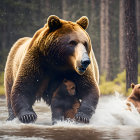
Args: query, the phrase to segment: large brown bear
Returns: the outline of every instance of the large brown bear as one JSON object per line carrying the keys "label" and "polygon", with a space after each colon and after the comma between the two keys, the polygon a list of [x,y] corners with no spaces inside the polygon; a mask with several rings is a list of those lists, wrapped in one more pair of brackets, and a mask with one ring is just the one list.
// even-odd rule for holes
{"label": "large brown bear", "polygon": [[136,108],[139,113],[140,113],[140,84],[136,84],[135,86],[135,84],[131,84],[132,89],[132,93],[130,95],[127,99],[127,106],[128,108],[127,109],[131,111],[131,104],[128,102],[131,102]]}
{"label": "large brown bear", "polygon": [[[39,95],[41,97],[47,102],[49,101],[51,106],[51,99],[53,93],[62,82],[65,78],[71,80],[76,84],[77,92],[78,99],[81,99],[81,104],[79,109],[74,118],[78,121],[85,122],[85,120],[89,120],[95,111],[99,96],[99,89],[98,85],[99,77],[98,67],[96,61],[92,48],[90,38],[85,30],[88,25],[88,21],[87,17],[82,17],[75,22],[67,21],[60,19],[56,16],[50,16],[47,21],[47,24],[42,28],[37,31],[32,38],[27,37],[19,39],[12,47],[7,60],[5,70],[5,76],[4,80],[5,86],[9,116],[8,120],[12,120],[13,118],[18,117],[21,122],[26,123],[34,122],[36,120],[37,116],[32,107]],[[58,109],[54,107],[52,109],[52,114]],[[57,117],[61,119],[61,115],[58,111]]]}

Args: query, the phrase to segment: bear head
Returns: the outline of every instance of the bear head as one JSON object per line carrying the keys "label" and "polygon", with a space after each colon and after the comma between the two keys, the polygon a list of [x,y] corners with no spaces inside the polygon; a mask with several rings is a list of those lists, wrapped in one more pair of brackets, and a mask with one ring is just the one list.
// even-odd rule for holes
{"label": "bear head", "polygon": [[136,86],[133,82],[131,85],[132,90],[132,94],[139,99],[140,99],[140,84],[136,84]]}
{"label": "bear head", "polygon": [[70,96],[74,96],[76,93],[76,87],[75,83],[70,80],[65,79],[63,80],[63,84],[64,84],[66,89]]}
{"label": "bear head", "polygon": [[88,34],[85,30],[88,26],[88,18],[84,16],[75,22],[67,21],[61,19],[56,16],[53,15],[48,18],[47,22],[44,27],[47,31],[43,33],[43,37],[41,41],[42,42],[44,41],[43,45],[39,45],[42,46],[41,50],[46,58],[46,59],[49,64],[49,65],[58,70],[64,71],[71,70],[76,71],[79,75],[83,74],[86,70],[90,63],[90,59],[91,43],[90,38]]}

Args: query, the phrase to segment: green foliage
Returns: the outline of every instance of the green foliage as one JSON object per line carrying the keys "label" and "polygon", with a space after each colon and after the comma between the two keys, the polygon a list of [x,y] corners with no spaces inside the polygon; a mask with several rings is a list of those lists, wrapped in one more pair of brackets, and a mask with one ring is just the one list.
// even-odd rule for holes
{"label": "green foliage", "polygon": [[125,71],[123,72],[118,74],[116,78],[112,81],[106,81],[106,75],[105,74],[100,77],[100,88],[101,94],[105,95],[110,94],[112,94],[116,91],[120,93],[125,93],[125,84],[126,86],[125,81],[125,73],[126,75]]}
{"label": "green foliage", "polygon": [[4,72],[3,72],[1,73],[0,74],[0,95],[4,95]]}
{"label": "green foliage", "polygon": [[[112,94],[116,91],[120,93],[125,95],[126,96],[130,95],[131,91],[131,87],[130,90],[129,88],[127,93],[126,91],[126,72],[124,71],[122,72],[118,74],[117,73],[116,79],[115,77],[113,81],[106,81],[106,76],[105,74],[101,76],[100,77],[100,86],[99,84],[100,88],[101,94],[104,95]],[[140,83],[140,63],[138,66],[138,83]]]}
{"label": "green foliage", "polygon": [[[140,44],[138,47],[138,63],[140,63]],[[139,42],[140,42],[140,41],[139,40]]]}
{"label": "green foliage", "polygon": [[140,63],[138,66],[138,83],[140,83]]}

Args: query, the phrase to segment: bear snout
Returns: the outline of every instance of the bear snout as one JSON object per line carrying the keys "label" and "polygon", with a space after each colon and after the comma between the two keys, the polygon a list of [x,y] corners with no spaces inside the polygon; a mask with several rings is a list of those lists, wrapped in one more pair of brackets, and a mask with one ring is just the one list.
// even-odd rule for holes
{"label": "bear snout", "polygon": [[90,63],[91,63],[88,55],[86,51],[85,54],[84,52],[82,58],[81,62],[81,66],[86,69]]}
{"label": "bear snout", "polygon": [[81,66],[77,69],[81,72],[84,72],[88,66],[91,62],[87,53],[84,53],[82,57],[82,59],[80,63],[81,63]]}
{"label": "bear snout", "polygon": [[89,58],[85,60],[81,60],[81,63],[82,67],[86,69],[90,63],[91,63]]}

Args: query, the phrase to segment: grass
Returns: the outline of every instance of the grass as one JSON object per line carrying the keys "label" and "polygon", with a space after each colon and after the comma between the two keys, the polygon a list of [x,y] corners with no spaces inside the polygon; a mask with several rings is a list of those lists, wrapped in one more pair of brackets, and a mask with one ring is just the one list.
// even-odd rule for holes
{"label": "grass", "polygon": [[[126,90],[126,77],[125,79],[126,75],[126,72],[124,71],[120,73],[119,73],[113,81],[106,81],[106,76],[105,74],[101,76],[100,77],[100,83],[99,88],[100,86],[101,95],[105,95],[112,94],[116,91],[120,93],[126,95],[124,96],[128,96],[131,92],[131,88],[127,90],[129,91],[127,93]],[[139,63],[138,70],[138,83],[140,83],[140,65]]]}
{"label": "grass", "polygon": [[4,72],[3,72],[1,73],[0,74],[0,95],[4,95],[5,91],[4,93]]}
{"label": "grass", "polygon": [[118,74],[116,78],[112,81],[106,81],[106,76],[105,74],[100,77],[100,86],[99,84],[100,90],[102,95],[105,95],[112,94],[116,91],[122,94],[126,94],[125,88],[126,86],[125,76],[126,72],[125,71],[123,72]]}

